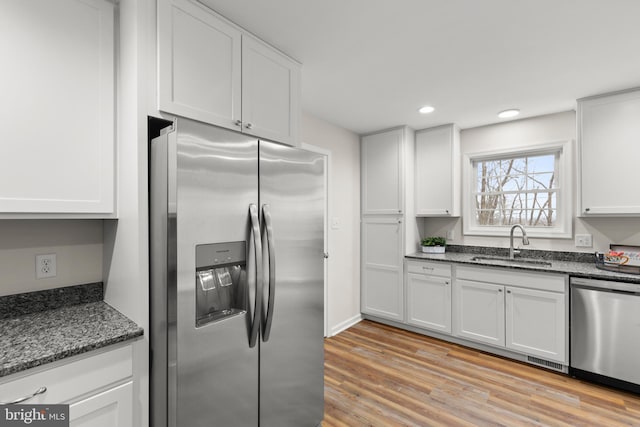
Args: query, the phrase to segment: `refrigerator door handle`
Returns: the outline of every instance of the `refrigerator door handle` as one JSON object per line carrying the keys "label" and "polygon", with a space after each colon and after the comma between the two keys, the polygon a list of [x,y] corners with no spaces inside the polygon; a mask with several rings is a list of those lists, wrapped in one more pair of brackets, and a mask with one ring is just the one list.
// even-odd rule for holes
{"label": "refrigerator door handle", "polygon": [[275,260],[275,255],[272,220],[270,212],[270,208],[268,204],[264,204],[262,207],[262,217],[264,221],[264,230],[266,234],[266,239],[265,243],[267,247],[269,275],[268,278],[268,289],[269,293],[267,302],[266,313],[264,320],[264,325],[262,334],[262,338],[265,343],[269,340],[271,327],[273,320],[274,305],[275,297],[275,273],[276,269]]}
{"label": "refrigerator door handle", "polygon": [[255,281],[255,293],[254,312],[250,330],[249,343],[249,347],[252,348],[256,346],[260,327],[262,304],[263,283],[262,264],[262,254],[261,235],[258,214],[258,210],[255,204],[249,204],[249,215],[251,223],[251,236],[253,240],[254,252],[249,254],[249,263],[253,262],[255,269],[255,278],[249,277],[249,288],[251,285],[251,281]]}

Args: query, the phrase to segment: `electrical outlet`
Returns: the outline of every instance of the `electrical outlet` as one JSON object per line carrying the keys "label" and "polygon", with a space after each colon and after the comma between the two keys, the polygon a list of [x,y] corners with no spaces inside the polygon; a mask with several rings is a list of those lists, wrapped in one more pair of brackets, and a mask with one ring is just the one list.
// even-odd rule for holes
{"label": "electrical outlet", "polygon": [[35,260],[36,279],[40,279],[47,278],[56,277],[57,271],[56,254],[46,254],[44,255],[36,255]]}
{"label": "electrical outlet", "polygon": [[449,229],[446,234],[446,238],[447,240],[451,240],[455,239],[455,233],[453,229]]}
{"label": "electrical outlet", "polygon": [[575,239],[575,246],[578,247],[592,247],[592,235],[590,234],[576,234]]}

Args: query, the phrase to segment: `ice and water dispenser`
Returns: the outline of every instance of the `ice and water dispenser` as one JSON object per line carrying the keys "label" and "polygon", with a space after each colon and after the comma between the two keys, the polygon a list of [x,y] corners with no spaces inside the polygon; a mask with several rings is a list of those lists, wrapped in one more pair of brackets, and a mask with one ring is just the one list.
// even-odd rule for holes
{"label": "ice and water dispenser", "polygon": [[228,242],[202,245],[196,245],[196,328],[215,321],[246,312],[246,242]]}

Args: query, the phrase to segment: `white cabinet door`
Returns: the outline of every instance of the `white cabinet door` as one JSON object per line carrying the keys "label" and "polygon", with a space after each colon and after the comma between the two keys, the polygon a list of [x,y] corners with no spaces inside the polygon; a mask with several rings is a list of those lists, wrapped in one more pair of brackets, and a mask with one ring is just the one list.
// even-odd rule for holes
{"label": "white cabinet door", "polygon": [[456,287],[455,298],[456,328],[454,335],[497,346],[505,346],[504,286],[458,279],[454,282]]}
{"label": "white cabinet door", "polygon": [[0,16],[3,88],[0,106],[3,136],[0,146],[0,214],[82,214],[104,217],[112,216],[115,210],[114,186],[115,148],[114,113],[115,109],[114,88],[114,4],[106,0],[3,0]]}
{"label": "white cabinet door", "polygon": [[441,332],[451,333],[451,279],[447,278],[410,273],[407,273],[407,323],[417,326]]}
{"label": "white cabinet door", "polygon": [[10,401],[33,394],[37,390],[44,386],[45,391],[29,400],[28,403],[37,404],[47,404],[70,403],[70,426],[105,427],[132,427],[133,399],[133,390],[132,377],[133,372],[132,359],[133,349],[131,343],[109,350],[105,349],[73,357],[67,363],[63,360],[5,377],[0,378],[0,401]]}
{"label": "white cabinet door", "polygon": [[267,139],[291,145],[298,145],[300,104],[300,65],[294,61],[233,25],[203,5],[187,0],[158,0],[159,110],[258,136]]}
{"label": "white cabinet door", "polygon": [[291,145],[298,145],[299,102],[300,96],[300,66],[288,58],[257,40],[244,34],[242,40],[242,113],[243,131],[255,135]]}
{"label": "white cabinet door", "polygon": [[640,157],[640,90],[632,91],[578,100],[578,130],[580,201],[580,215],[618,215],[635,216],[640,215],[640,192],[633,186],[640,181],[640,169],[637,162]]}
{"label": "white cabinet door", "polygon": [[131,427],[133,423],[133,386],[132,382],[128,382],[77,402],[70,405],[69,410],[70,414],[70,427]]}
{"label": "white cabinet door", "polygon": [[455,125],[446,125],[416,132],[415,173],[415,202],[416,216],[460,216],[460,175],[459,130]]}
{"label": "white cabinet door", "polygon": [[403,195],[404,187],[403,147],[404,135],[403,129],[395,129],[385,132],[364,136],[361,141],[361,169],[362,207],[361,211],[362,215],[375,214],[403,214],[404,199]]}
{"label": "white cabinet door", "polygon": [[506,347],[525,353],[560,362],[564,364],[568,363],[567,356],[565,349],[566,343],[566,325],[565,294],[530,289],[511,287],[506,287]]}
{"label": "white cabinet door", "polygon": [[375,218],[368,217],[362,220],[362,246],[361,309],[363,313],[394,320],[402,321],[404,317],[403,303],[403,245],[402,220],[397,217]]}
{"label": "white cabinet door", "polygon": [[213,14],[204,7],[187,0],[159,0],[158,4],[159,110],[240,131],[241,110],[241,32]]}

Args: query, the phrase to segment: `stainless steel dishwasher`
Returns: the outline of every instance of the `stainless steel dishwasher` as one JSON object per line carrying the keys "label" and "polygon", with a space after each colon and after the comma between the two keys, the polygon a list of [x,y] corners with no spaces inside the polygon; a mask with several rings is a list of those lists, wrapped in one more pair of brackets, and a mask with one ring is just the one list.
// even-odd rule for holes
{"label": "stainless steel dishwasher", "polygon": [[571,278],[571,329],[570,374],[576,377],[594,381],[635,392],[640,394],[640,284],[577,278]]}

